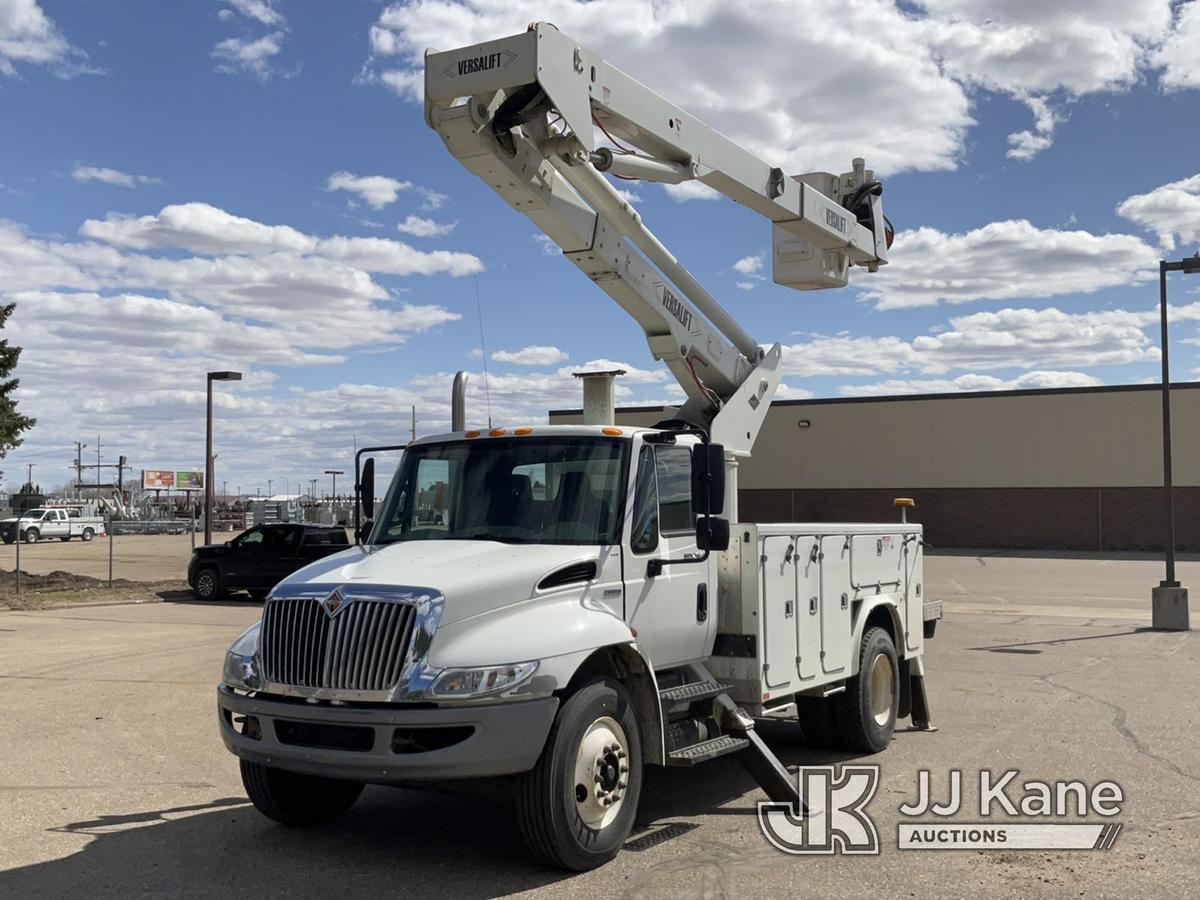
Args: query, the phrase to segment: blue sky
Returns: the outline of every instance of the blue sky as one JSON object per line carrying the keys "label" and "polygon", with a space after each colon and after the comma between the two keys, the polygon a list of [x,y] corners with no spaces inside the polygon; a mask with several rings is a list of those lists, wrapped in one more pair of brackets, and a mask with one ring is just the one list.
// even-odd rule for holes
{"label": "blue sky", "polygon": [[[447,428],[450,375],[471,370],[473,418],[485,418],[479,311],[485,328],[493,419],[527,423],[579,399],[572,371],[606,359],[629,369],[623,402],[675,401],[680,395],[630,319],[565,261],[545,252],[534,227],[459,166],[424,124],[414,90],[423,47],[449,48],[520,30],[528,20],[546,19],[788,171],[845,170],[858,154],[884,175],[886,209],[900,233],[887,271],[855,271],[847,289],[805,294],[771,285],[768,223],[726,200],[686,199],[649,183],[631,187],[645,220],[760,342],[785,344],[785,397],[1144,382],[1157,379],[1155,259],[1195,253],[1200,240],[1200,4],[1144,0],[998,4],[967,0],[765,3],[749,13],[714,2],[427,0],[410,4],[373,2],[0,0],[0,295],[19,304],[5,335],[23,345],[21,407],[40,423],[4,464],[9,485],[28,461],[46,486],[65,482],[74,440],[101,441],[139,467],[197,467],[202,460],[204,370],[238,367],[248,380],[219,392],[218,478],[245,488],[308,480],[327,467],[348,465],[352,443],[406,440],[412,404],[424,434]],[[1171,355],[1177,379],[1192,378],[1200,364],[1200,295],[1181,279]]]}

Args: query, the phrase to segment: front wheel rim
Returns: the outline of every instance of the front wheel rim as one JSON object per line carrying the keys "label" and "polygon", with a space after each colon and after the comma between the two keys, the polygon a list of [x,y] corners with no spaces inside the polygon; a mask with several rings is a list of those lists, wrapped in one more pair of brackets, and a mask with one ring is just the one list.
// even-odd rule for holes
{"label": "front wheel rim", "polygon": [[607,715],[592,722],[580,739],[574,771],[574,794],[577,811],[581,819],[589,828],[600,830],[612,823],[618,816],[628,794],[629,776],[629,745],[625,731],[616,720]]}
{"label": "front wheel rim", "polygon": [[883,653],[878,653],[872,661],[868,673],[868,697],[869,713],[879,727],[886,727],[891,721],[895,695],[894,675],[890,659]]}
{"label": "front wheel rim", "polygon": [[197,593],[204,598],[212,595],[214,587],[214,580],[212,576],[206,573],[198,577],[197,584]]}

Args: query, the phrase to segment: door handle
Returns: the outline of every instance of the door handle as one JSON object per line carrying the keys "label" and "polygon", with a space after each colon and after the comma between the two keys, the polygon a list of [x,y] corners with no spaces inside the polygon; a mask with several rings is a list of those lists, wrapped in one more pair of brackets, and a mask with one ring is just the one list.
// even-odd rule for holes
{"label": "door handle", "polygon": [[697,622],[706,622],[708,615],[708,602],[707,583],[700,583],[697,588],[696,615]]}

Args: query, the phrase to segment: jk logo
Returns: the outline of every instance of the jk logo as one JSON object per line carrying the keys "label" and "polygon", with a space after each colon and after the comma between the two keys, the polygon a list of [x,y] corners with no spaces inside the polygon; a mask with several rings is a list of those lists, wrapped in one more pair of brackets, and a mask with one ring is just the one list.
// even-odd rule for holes
{"label": "jk logo", "polygon": [[879,855],[878,831],[865,810],[879,786],[879,766],[842,766],[837,774],[832,766],[799,769],[796,777],[799,794],[807,809],[805,816],[797,817],[791,804],[780,802],[762,802],[757,806],[760,827],[769,842],[783,852],[796,855],[837,854]]}

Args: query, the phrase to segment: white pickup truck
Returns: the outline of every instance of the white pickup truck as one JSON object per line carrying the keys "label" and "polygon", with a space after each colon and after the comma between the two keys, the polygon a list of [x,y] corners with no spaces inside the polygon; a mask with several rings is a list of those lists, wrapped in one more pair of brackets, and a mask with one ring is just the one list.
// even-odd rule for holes
{"label": "white pickup truck", "polygon": [[75,537],[87,542],[95,537],[106,533],[104,520],[100,517],[72,515],[72,510],[61,508],[34,508],[17,517],[11,517],[0,521],[0,536],[7,545],[19,539],[27,543],[34,543],[42,539],[56,538],[65,542]]}

